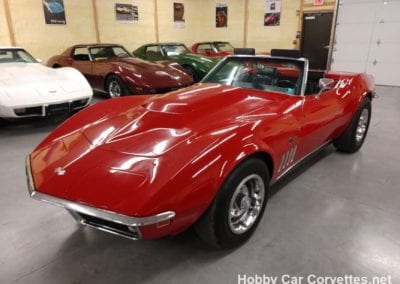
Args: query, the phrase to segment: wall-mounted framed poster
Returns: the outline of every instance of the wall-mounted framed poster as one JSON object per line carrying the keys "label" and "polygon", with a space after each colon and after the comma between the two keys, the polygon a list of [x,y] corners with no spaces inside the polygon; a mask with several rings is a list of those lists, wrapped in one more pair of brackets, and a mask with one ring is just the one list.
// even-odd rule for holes
{"label": "wall-mounted framed poster", "polygon": [[264,22],[264,26],[276,26],[280,25],[281,7],[281,0],[265,0],[265,5]]}
{"label": "wall-mounted framed poster", "polygon": [[46,24],[58,24],[65,25],[66,23],[66,19],[64,5],[63,0],[42,0],[43,7],[45,19]]}
{"label": "wall-mounted framed poster", "polygon": [[175,2],[173,3],[174,21],[174,26],[177,28],[184,28],[185,26],[185,20],[184,9],[184,5],[183,3],[179,3]]}
{"label": "wall-mounted framed poster", "polygon": [[223,3],[218,3],[216,7],[216,27],[219,28],[223,27],[227,27],[228,19],[228,8],[227,4]]}
{"label": "wall-mounted framed poster", "polygon": [[138,6],[130,4],[115,3],[115,13],[117,22],[124,23],[137,23],[138,21]]}

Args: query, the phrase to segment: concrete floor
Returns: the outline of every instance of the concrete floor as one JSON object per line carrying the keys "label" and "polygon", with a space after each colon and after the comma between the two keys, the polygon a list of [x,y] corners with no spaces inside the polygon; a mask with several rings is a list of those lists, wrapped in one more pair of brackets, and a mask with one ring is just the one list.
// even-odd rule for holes
{"label": "concrete floor", "polygon": [[366,142],[360,152],[352,155],[340,154],[331,146],[320,152],[285,180],[274,186],[274,194],[270,200],[264,217],[253,237],[243,247],[230,251],[212,251],[199,241],[191,230],[177,237],[158,240],[134,242],[89,228],[81,227],[62,209],[30,199],[26,189],[24,166],[25,157],[63,118],[15,123],[0,129],[0,283],[200,283],[238,283],[238,274],[276,276],[287,274],[294,276],[305,276],[312,274],[323,276],[392,276],[392,283],[400,283],[400,99],[400,88],[378,87],[380,98],[374,101],[372,122]]}

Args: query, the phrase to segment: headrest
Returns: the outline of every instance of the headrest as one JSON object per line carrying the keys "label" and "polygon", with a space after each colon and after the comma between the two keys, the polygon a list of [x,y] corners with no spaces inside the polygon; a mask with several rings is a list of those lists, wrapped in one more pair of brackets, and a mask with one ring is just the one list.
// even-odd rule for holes
{"label": "headrest", "polygon": [[296,49],[271,49],[271,56],[285,57],[294,58],[298,58],[302,57],[301,51]]}
{"label": "headrest", "polygon": [[234,48],[234,55],[255,55],[255,49],[253,48]]}

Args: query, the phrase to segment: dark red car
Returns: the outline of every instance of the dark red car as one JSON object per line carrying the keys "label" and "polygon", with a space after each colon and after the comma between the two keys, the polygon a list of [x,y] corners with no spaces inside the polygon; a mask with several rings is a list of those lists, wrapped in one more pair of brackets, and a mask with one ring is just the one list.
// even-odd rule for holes
{"label": "dark red car", "polygon": [[198,84],[160,96],[134,96],[98,103],[74,115],[41,142],[27,159],[27,170],[30,194],[33,198],[64,207],[82,224],[133,239],[148,239],[179,234],[193,225],[201,238],[214,246],[223,247],[234,247],[246,241],[254,231],[262,218],[271,184],[277,182],[308,156],[332,142],[340,151],[350,153],[358,151],[366,138],[371,115],[371,102],[375,94],[373,78],[366,74],[314,71],[308,70],[308,59],[242,55],[226,57]]}
{"label": "dark red car", "polygon": [[222,57],[227,55],[231,55],[233,54],[234,48],[229,42],[217,41],[213,41],[209,42],[202,42],[196,43],[192,45],[192,49],[193,53],[201,54],[204,55],[212,57]]}
{"label": "dark red car", "polygon": [[163,93],[193,84],[193,79],[179,64],[168,61],[153,63],[134,57],[122,46],[115,44],[93,44],[91,45],[76,45],[69,48],[60,55],[52,57],[48,62],[48,66],[56,68],[59,67],[71,66],[83,73],[93,88],[107,92],[110,98],[133,94],[150,94]]}

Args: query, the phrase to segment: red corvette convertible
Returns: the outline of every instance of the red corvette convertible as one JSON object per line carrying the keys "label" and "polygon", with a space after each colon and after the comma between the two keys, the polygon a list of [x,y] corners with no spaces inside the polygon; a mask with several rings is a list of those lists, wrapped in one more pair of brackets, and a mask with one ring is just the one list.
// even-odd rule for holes
{"label": "red corvette convertible", "polygon": [[56,68],[59,67],[71,66],[83,73],[93,88],[103,91],[106,91],[111,98],[132,94],[136,94],[163,93],[190,85],[193,83],[192,77],[186,73],[186,70],[178,64],[167,61],[156,63],[149,62],[133,57],[122,45],[108,44],[96,44],[92,45],[78,45],[70,47],[60,55],[52,57],[48,62],[48,66]]}
{"label": "red corvette convertible", "polygon": [[276,182],[309,155],[331,142],[341,151],[351,153],[357,151],[362,145],[367,134],[371,113],[371,101],[375,95],[373,78],[368,75],[360,74],[309,71],[307,59],[243,55],[225,57],[199,84],[160,96],[136,96],[101,102],[82,111],[68,120],[42,141],[27,158],[27,171],[30,194],[33,198],[64,207],[81,223],[101,230],[133,239],[149,239],[179,234],[193,225],[201,238],[213,246],[226,248],[237,246],[249,238],[262,218],[271,184]]}

